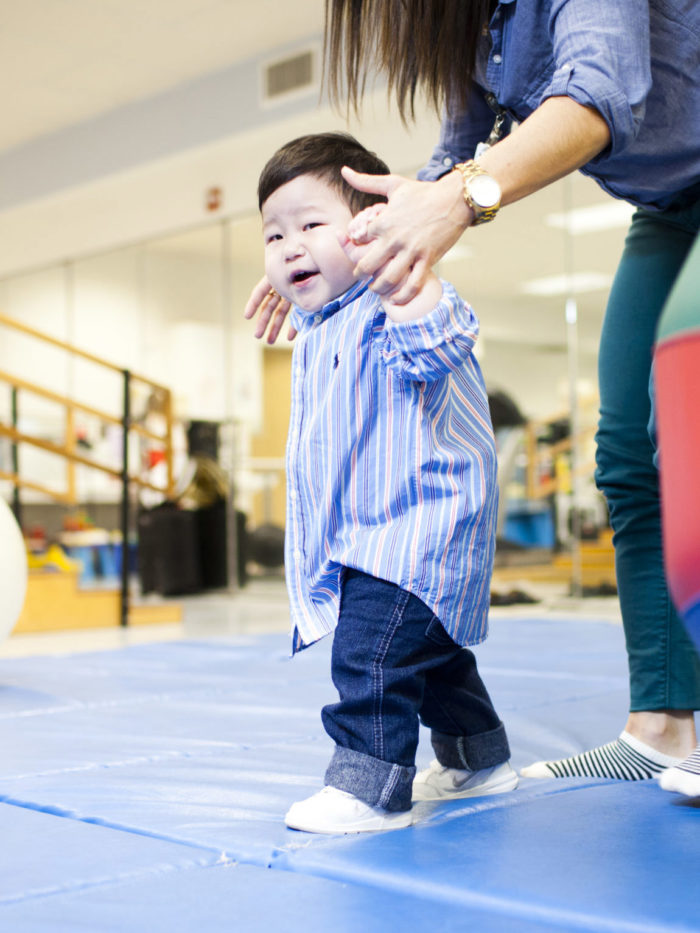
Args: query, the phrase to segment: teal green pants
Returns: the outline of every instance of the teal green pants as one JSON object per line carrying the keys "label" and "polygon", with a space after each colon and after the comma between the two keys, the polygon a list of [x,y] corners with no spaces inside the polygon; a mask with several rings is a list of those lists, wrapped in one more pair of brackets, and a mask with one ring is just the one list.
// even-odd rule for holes
{"label": "teal green pants", "polygon": [[700,708],[700,662],[669,597],[664,570],[658,473],[655,463],[655,437],[650,388],[651,364],[656,330],[665,301],[694,242],[700,223],[700,201],[682,209],[657,213],[640,210],[635,213],[612,288],[602,330],[599,357],[600,417],[597,438],[596,482],[607,500],[613,532],[617,580],[629,662],[631,711]]}

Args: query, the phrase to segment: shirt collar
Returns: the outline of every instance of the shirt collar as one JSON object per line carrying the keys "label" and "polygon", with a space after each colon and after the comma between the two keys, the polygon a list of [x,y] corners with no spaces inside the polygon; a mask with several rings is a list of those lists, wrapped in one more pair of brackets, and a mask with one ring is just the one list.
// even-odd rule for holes
{"label": "shirt collar", "polygon": [[325,320],[361,296],[368,287],[369,279],[364,279],[355,283],[345,292],[324,305],[322,309],[315,313],[304,311],[293,304],[289,321],[296,331],[300,331],[311,323],[318,323],[320,314],[320,320]]}

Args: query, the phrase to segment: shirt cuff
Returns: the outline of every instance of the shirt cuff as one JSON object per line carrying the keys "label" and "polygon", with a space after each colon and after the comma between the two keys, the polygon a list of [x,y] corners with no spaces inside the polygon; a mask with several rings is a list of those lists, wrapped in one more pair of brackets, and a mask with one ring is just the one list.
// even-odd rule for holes
{"label": "shirt cuff", "polygon": [[472,309],[461,299],[452,285],[443,281],[443,294],[435,308],[421,318],[405,321],[391,321],[387,316],[384,332],[385,339],[384,360],[389,367],[400,371],[409,378],[430,381],[445,375],[463,364],[472,352],[479,328],[478,320]]}
{"label": "shirt cuff", "polygon": [[601,158],[607,158],[622,151],[635,139],[644,116],[645,104],[632,105],[622,88],[611,79],[589,65],[566,61],[554,72],[551,82],[542,95],[542,100],[555,96],[566,96],[583,106],[589,106],[598,111],[608,126],[611,136],[610,145],[590,162],[594,163]]}

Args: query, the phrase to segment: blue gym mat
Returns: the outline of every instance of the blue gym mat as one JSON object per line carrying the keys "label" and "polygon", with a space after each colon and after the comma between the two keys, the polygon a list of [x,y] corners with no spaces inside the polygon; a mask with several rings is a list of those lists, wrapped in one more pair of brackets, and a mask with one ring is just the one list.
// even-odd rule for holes
{"label": "blue gym mat", "polygon": [[[0,660],[0,931],[99,931],[308,931],[476,931],[480,933],[560,931],[675,931],[700,929],[700,809],[648,782],[524,780],[512,794],[416,806],[416,825],[390,833],[348,836],[315,836],[285,829],[282,818],[290,803],[318,790],[331,748],[320,722],[320,706],[332,699],[329,639],[291,659],[286,635],[153,644],[114,651]],[[488,642],[476,648],[480,669],[509,732],[515,768],[539,758],[573,753],[615,737],[626,717],[627,683],[622,629],[604,622],[496,618]],[[433,756],[424,732],[417,765],[425,766]]]}

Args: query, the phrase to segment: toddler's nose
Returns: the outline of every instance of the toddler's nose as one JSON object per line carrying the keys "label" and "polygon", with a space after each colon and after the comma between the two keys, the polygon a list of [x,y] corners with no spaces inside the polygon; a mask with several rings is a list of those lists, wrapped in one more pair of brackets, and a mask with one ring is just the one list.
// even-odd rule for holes
{"label": "toddler's nose", "polygon": [[304,247],[301,238],[297,237],[292,238],[288,237],[285,241],[285,259],[288,261],[293,260],[304,254]]}

